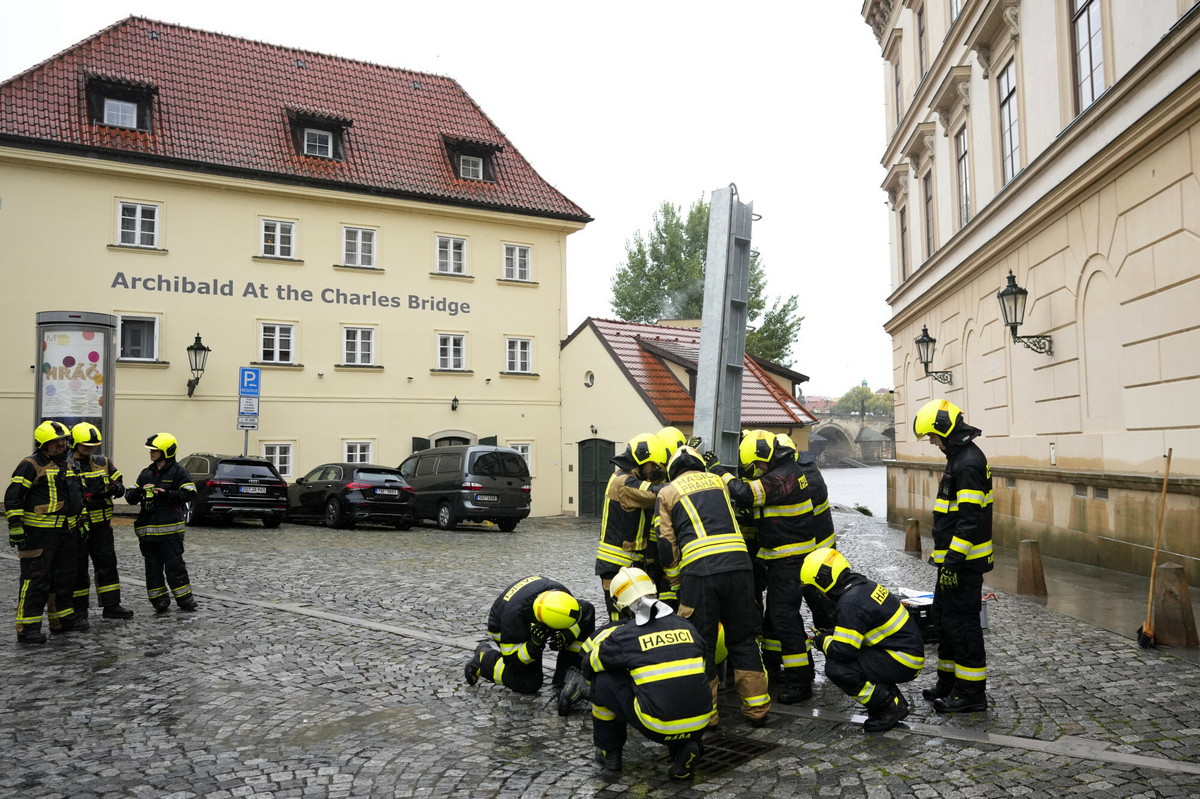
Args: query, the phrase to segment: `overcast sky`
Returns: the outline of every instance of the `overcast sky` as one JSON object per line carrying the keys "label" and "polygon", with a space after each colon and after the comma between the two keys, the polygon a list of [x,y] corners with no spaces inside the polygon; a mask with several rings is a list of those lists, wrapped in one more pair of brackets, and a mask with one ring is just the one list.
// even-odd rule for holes
{"label": "overcast sky", "polygon": [[865,379],[872,389],[892,387],[890,339],[881,328],[889,314],[885,299],[890,292],[887,215],[883,190],[883,77],[879,49],[855,2],[808,0],[737,3],[703,0],[615,0],[607,3],[551,2],[305,2],[112,0],[0,0],[0,80],[7,79],[130,14],[181,25],[397,67],[448,75],[459,82],[546,180],[584,208],[596,220],[568,239],[569,330],[589,316],[612,318],[610,281],[635,230],[649,231],[652,214],[665,200],[683,207],[731,183],[762,218],[754,224],[752,245],[765,263],[770,296],[797,294],[804,321],[792,366],[810,377],[805,394],[838,396]]}

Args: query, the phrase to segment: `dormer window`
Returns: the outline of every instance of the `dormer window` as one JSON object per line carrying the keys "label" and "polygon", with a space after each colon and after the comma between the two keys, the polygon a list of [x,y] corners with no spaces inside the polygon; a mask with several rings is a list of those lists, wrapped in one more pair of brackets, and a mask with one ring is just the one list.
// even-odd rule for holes
{"label": "dormer window", "polygon": [[304,155],[328,158],[333,158],[333,135],[331,131],[311,128],[306,128],[304,132]]}
{"label": "dormer window", "polygon": [[152,132],[152,108],[157,89],[151,84],[141,81],[97,75],[87,77],[86,92],[89,119],[92,123],[109,127]]}
{"label": "dormer window", "polygon": [[478,156],[466,155],[459,155],[459,176],[464,179],[473,180],[483,180],[484,164],[484,159]]}

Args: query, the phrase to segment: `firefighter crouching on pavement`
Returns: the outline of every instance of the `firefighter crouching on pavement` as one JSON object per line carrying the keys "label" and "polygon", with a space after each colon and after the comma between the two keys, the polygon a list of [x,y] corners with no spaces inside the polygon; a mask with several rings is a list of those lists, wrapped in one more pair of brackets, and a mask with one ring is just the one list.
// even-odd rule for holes
{"label": "firefighter crouching on pavement", "polygon": [[103,619],[131,619],[134,612],[121,606],[120,586],[111,520],[113,513],[112,497],[122,497],[125,493],[121,473],[109,459],[93,452],[102,442],[101,433],[95,425],[84,422],[76,425],[72,430],[73,446],[70,453],[70,461],[82,477],[84,493],[84,512],[88,515],[90,526],[89,536],[79,542],[76,561],[76,576],[73,602],[76,615],[87,618],[90,592],[88,571],[89,557],[94,565],[97,601],[102,610]]}
{"label": "firefighter crouching on pavement", "polygon": [[737,691],[742,700],[742,713],[752,726],[764,726],[771,703],[766,676],[757,640],[761,630],[761,616],[755,603],[753,569],[744,539],[739,531],[722,477],[708,472],[701,454],[686,445],[677,450],[668,464],[669,483],[658,493],[660,559],[668,576],[679,583],[679,613],[694,625],[702,638],[714,712],[712,723],[717,723],[716,706],[717,691],[716,650],[719,626],[723,626],[725,644]]}
{"label": "firefighter crouching on pavement", "polygon": [[577,600],[560,582],[538,576],[531,576],[517,581],[504,590],[493,604],[488,617],[487,628],[491,641],[480,644],[463,668],[466,684],[475,685],[480,676],[522,694],[536,694],[543,683],[542,654],[547,646],[558,653],[552,686],[558,690],[558,713],[567,716],[575,702],[585,697],[586,684],[580,671],[583,641],[595,631],[595,611],[590,602]]}
{"label": "firefighter crouching on pavement", "polygon": [[909,706],[896,684],[915,680],[924,664],[924,641],[917,622],[888,589],[851,570],[845,558],[834,549],[821,548],[808,555],[801,570],[803,584],[815,587],[836,602],[836,626],[831,630],[817,630],[812,643],[825,654],[825,671],[827,678],[867,709],[867,718],[863,725],[865,732],[889,730],[909,714]]}
{"label": "firefighter crouching on pavement", "polygon": [[619,615],[610,595],[610,582],[620,568],[628,566],[642,566],[651,540],[651,520],[656,496],[653,485],[660,482],[667,460],[666,447],[655,434],[641,434],[630,440],[624,452],[609,460],[618,467],[609,480],[606,488],[595,567],[595,574],[601,578],[610,623],[618,621]]}
{"label": "firefighter crouching on pavement", "polygon": [[935,710],[942,713],[987,711],[985,645],[980,617],[983,577],[994,565],[992,534],[992,482],[987,458],[973,440],[983,432],[967,424],[959,407],[945,400],[932,400],[919,410],[912,425],[918,438],[926,438],[948,457],[934,504],[932,532],[933,542],[932,562],[939,568],[929,620],[940,630],[936,685],[921,692],[925,699],[933,701]]}
{"label": "firefighter crouching on pavement", "polygon": [[127,503],[142,505],[134,523],[140,550],[145,560],[147,595],[157,614],[168,611],[172,594],[181,610],[194,611],[199,609],[192,592],[184,557],[185,508],[196,496],[196,488],[189,473],[175,461],[179,443],[170,433],[159,433],[148,437],[145,446],[150,450],[151,464],[141,471],[134,485],[126,494]]}
{"label": "firefighter crouching on pavement", "polygon": [[[800,610],[805,597],[799,573],[805,556],[817,548],[834,546],[834,527],[825,482],[810,455],[799,457],[791,438],[753,429],[744,436],[739,447],[739,464],[753,479],[741,479],[727,472],[722,476],[736,505],[753,509],[759,547],[757,558],[765,564],[767,583],[763,648],[772,651],[778,648],[782,669],[777,701],[788,705],[811,698],[814,670],[809,651],[810,644]],[[817,627],[828,621],[824,602],[816,591],[808,603]]]}
{"label": "firefighter crouching on pavement", "polygon": [[585,642],[583,671],[591,684],[593,735],[597,761],[605,773],[622,771],[622,750],[627,738],[627,725],[632,725],[649,740],[666,744],[672,760],[667,775],[674,780],[692,779],[695,765],[701,754],[701,736],[712,714],[702,643],[691,624],[674,613],[670,606],[658,600],[655,584],[645,572],[634,567],[622,568],[611,582],[614,601],[622,615],[622,622],[606,626]]}
{"label": "firefighter crouching on pavement", "polygon": [[17,549],[20,568],[20,583],[16,613],[16,630],[18,643],[41,644],[47,640],[41,629],[43,612],[47,611],[54,632],[84,631],[89,627],[87,620],[74,614],[72,595],[75,577],[75,555],[79,524],[83,523],[83,487],[78,475],[68,462],[67,452],[70,430],[60,422],[44,421],[34,430],[35,452],[18,463],[4,497],[5,516],[8,523],[10,545]]}

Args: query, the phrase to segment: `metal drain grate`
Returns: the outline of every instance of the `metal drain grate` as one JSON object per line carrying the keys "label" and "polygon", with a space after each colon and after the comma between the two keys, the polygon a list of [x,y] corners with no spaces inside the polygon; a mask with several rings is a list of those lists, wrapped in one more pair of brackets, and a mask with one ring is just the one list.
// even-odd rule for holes
{"label": "metal drain grate", "polygon": [[699,773],[711,776],[743,764],[758,756],[775,749],[777,745],[743,737],[723,734],[715,737],[705,737],[703,754],[696,767]]}

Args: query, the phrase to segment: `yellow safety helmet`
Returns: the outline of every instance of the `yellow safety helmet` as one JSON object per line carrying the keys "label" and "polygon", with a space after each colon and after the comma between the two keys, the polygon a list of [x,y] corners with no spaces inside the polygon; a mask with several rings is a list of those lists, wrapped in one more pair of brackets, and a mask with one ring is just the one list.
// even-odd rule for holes
{"label": "yellow safety helmet", "polygon": [[658,593],[657,588],[652,578],[642,569],[635,567],[622,567],[610,583],[610,593],[618,612],[624,612],[637,600],[644,597],[657,598]]}
{"label": "yellow safety helmet", "polygon": [[778,433],[775,438],[775,445],[777,454],[787,450],[794,452],[798,452],[798,448],[793,439],[787,433]]}
{"label": "yellow safety helmet", "polygon": [[580,606],[575,597],[564,591],[553,590],[543,592],[536,597],[533,607],[535,619],[553,629],[567,629],[574,625],[580,618]]}
{"label": "yellow safety helmet", "polygon": [[100,431],[94,424],[83,422],[74,426],[71,431],[74,446],[84,445],[85,446],[100,446],[102,439]]}
{"label": "yellow safety helmet", "polygon": [[687,445],[682,445],[671,456],[667,466],[668,479],[673,480],[687,471],[706,471],[706,466],[703,458],[697,450]]}
{"label": "yellow safety helmet", "polygon": [[628,441],[628,447],[629,453],[637,465],[643,465],[651,462],[665,468],[668,460],[667,447],[657,435],[651,434],[641,434]]}
{"label": "yellow safety helmet", "polygon": [[743,437],[739,446],[739,458],[741,465],[756,477],[762,474],[775,455],[775,435],[763,430],[750,430]]}
{"label": "yellow safety helmet", "polygon": [[921,407],[913,421],[914,432],[918,438],[923,438],[931,432],[944,438],[948,437],[962,419],[962,410],[947,400],[932,400]]}
{"label": "yellow safety helmet", "polygon": [[841,575],[849,570],[849,564],[842,554],[834,549],[827,547],[815,550],[807,555],[802,565],[800,573],[801,583],[814,586],[825,594],[832,589]]}
{"label": "yellow safety helmet", "polygon": [[679,447],[686,445],[687,439],[680,430],[672,426],[668,426],[659,431],[657,435],[665,446],[669,457],[674,454]]}
{"label": "yellow safety helmet", "polygon": [[51,420],[46,420],[37,426],[34,431],[35,447],[41,449],[48,444],[60,440],[71,438],[71,430],[64,424],[60,422]]}
{"label": "yellow safety helmet", "polygon": [[164,432],[155,434],[147,438],[145,446],[149,449],[156,449],[162,451],[166,458],[174,458],[177,452],[177,440],[173,435]]}

